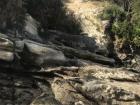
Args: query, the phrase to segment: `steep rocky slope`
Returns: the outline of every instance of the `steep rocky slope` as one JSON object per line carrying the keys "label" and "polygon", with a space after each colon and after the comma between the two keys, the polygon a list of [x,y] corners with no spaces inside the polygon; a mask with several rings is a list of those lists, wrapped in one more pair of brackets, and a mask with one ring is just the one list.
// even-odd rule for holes
{"label": "steep rocky slope", "polygon": [[[102,2],[88,2],[84,3],[79,1],[79,2],[65,4],[72,12],[72,8],[77,18],[88,17],[81,20],[81,24],[84,24],[83,31],[89,35],[74,35],[67,33],[55,30],[48,30],[45,34],[40,36],[38,32],[39,23],[33,18],[28,14],[27,17],[25,27],[25,31],[24,35],[17,34],[16,36],[8,32],[4,34],[0,33],[0,99],[0,105],[140,105],[140,67],[135,68],[117,67],[117,62],[112,58],[108,58],[105,53],[101,54],[97,53],[97,49],[104,47],[104,44],[107,43],[105,39],[101,39],[105,37],[103,33],[104,29],[103,25],[99,19],[99,22],[96,16],[100,10],[100,8],[102,12]],[[98,23],[100,28],[101,26],[101,31],[97,30]],[[92,11],[91,13],[83,12],[83,10],[88,11]],[[97,24],[88,25],[92,23],[96,21]],[[91,21],[85,22],[90,19],[94,19]],[[79,13],[80,11],[82,11],[80,16]],[[82,7],[82,10],[78,9]]]}
{"label": "steep rocky slope", "polygon": [[[95,54],[95,55],[88,58],[91,61],[87,61],[87,58],[84,57],[86,52],[83,52],[82,56],[79,60],[79,56],[77,52],[81,53],[81,50],[77,50],[75,49],[74,51],[69,47],[60,46],[55,44],[47,45],[29,40],[28,38],[23,40],[17,40],[15,45],[16,51],[15,55],[13,52],[14,46],[12,41],[12,37],[9,37],[1,33],[0,39],[1,47],[0,46],[1,51],[0,58],[1,62],[0,66],[1,70],[0,72],[1,78],[0,82],[1,86],[1,100],[0,98],[1,105],[13,104],[22,105],[117,105],[136,105],[140,104],[140,92],[139,88],[140,76],[139,72],[134,69],[118,68],[102,65],[103,64],[93,63],[91,57],[95,58],[94,59],[94,63],[100,59],[100,63],[107,62],[111,62],[111,59]],[[76,50],[76,53],[75,58],[67,58],[71,56],[69,55],[74,55]],[[87,57],[91,54],[87,53]],[[103,60],[107,58],[109,60]],[[54,33],[58,35],[60,34]]]}

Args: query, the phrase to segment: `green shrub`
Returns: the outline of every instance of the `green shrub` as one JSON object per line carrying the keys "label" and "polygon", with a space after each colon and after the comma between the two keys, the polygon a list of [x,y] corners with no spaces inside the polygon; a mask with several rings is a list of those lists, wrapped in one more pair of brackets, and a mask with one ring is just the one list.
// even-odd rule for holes
{"label": "green shrub", "polygon": [[130,40],[132,36],[131,37],[132,33],[132,30],[133,28],[131,24],[126,20],[122,21],[115,21],[112,25],[112,29],[110,30],[114,33],[116,34],[114,35],[118,35],[119,38],[127,38],[125,39]]}
{"label": "green shrub", "polygon": [[124,12],[123,8],[122,8],[117,5],[113,4],[111,5],[104,10],[103,12],[104,13],[100,15],[101,19],[104,20],[108,20],[112,17],[120,18],[124,16],[125,16],[125,12]]}
{"label": "green shrub", "polygon": [[138,47],[140,47],[140,36],[135,36],[133,40],[131,41]]}
{"label": "green shrub", "polygon": [[103,14],[101,14],[101,19],[107,19],[109,20],[113,18],[114,19],[112,23],[111,22],[111,27],[109,31],[115,35],[116,35],[120,38],[126,39],[128,41],[136,46],[139,46],[140,48],[140,11],[139,13],[140,5],[140,0],[133,0],[132,5],[132,6],[129,11],[126,11],[125,8],[120,7],[122,6],[112,4],[112,5],[108,7],[104,10]]}

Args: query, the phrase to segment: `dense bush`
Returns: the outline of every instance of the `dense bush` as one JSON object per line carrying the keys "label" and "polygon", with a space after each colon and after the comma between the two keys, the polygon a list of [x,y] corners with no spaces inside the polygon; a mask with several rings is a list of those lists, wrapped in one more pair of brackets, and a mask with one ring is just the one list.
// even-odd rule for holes
{"label": "dense bush", "polygon": [[[125,8],[119,5],[113,4],[105,9],[102,15],[101,16],[102,19],[112,19],[110,18],[114,17],[114,19],[112,23],[112,25],[110,29],[111,33],[115,34],[116,35],[120,38],[126,39],[126,40],[135,45],[139,47],[140,45],[140,11],[139,13],[140,5],[140,1],[138,0],[134,0],[130,2],[132,3],[128,5],[130,6],[124,6],[128,8]],[[122,0],[124,1],[126,0]]]}
{"label": "dense bush", "polygon": [[109,6],[103,11],[103,15],[102,13],[100,17],[102,18],[100,19],[106,20],[110,19],[112,17],[116,17],[117,19],[121,19],[124,15],[125,17],[125,13],[123,9],[124,8],[122,8],[117,5],[113,4]]}

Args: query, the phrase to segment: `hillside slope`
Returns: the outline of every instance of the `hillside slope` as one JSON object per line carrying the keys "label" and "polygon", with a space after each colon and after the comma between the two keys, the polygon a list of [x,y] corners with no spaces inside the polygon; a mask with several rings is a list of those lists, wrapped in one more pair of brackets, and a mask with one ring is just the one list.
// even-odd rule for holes
{"label": "hillside slope", "polygon": [[105,48],[106,44],[107,44],[106,35],[104,34],[105,28],[106,24],[107,26],[108,21],[101,21],[101,19],[99,19],[98,15],[102,13],[104,8],[105,8],[106,4],[106,2],[94,1],[95,2],[87,1],[88,2],[80,1],[81,0],[77,1],[76,1],[70,0],[70,2],[66,3],[66,6],[70,12],[72,12],[78,20],[79,20],[82,27],[83,34],[84,33],[85,33],[90,37],[95,38],[97,45],[101,47],[101,48]]}

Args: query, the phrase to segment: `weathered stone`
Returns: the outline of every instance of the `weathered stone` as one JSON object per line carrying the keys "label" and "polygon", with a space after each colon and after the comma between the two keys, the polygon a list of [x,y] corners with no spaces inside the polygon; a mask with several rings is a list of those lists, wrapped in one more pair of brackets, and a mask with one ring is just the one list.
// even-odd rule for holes
{"label": "weathered stone", "polygon": [[43,93],[32,102],[31,105],[63,105],[58,101],[56,100],[51,88],[49,85],[49,84],[38,82],[38,85],[43,92]]}
{"label": "weathered stone", "polygon": [[2,50],[13,51],[13,42],[9,40],[7,36],[3,34],[0,33],[0,49]]}
{"label": "weathered stone", "polygon": [[55,98],[60,101],[63,105],[96,105],[94,102],[90,101],[87,99],[81,94],[80,94],[77,92],[76,91],[66,80],[58,79],[56,79],[52,84],[52,89],[55,95]]}
{"label": "weathered stone", "polygon": [[40,27],[40,23],[34,19],[31,15],[27,14],[26,13],[26,17],[24,30],[25,32],[24,33],[24,37],[28,39],[33,40],[38,42],[42,42],[42,40],[39,35],[38,31],[40,30],[38,30]]}
{"label": "weathered stone", "polygon": [[14,47],[13,42],[9,40],[7,36],[5,34],[1,34],[0,32],[0,60],[6,61],[9,62],[13,61],[14,57],[14,55],[12,51],[13,51]]}
{"label": "weathered stone", "polygon": [[113,104],[122,105],[135,105],[140,104],[140,92],[139,85],[140,87],[139,80],[139,74],[128,70],[123,68],[112,68],[105,66],[98,65],[96,64],[91,64],[95,66],[88,66],[79,68],[79,70],[78,74],[80,79],[71,80],[68,82],[65,80],[61,79],[55,80],[52,84],[52,88],[57,100],[58,100],[63,103],[61,104],[68,105],[73,105],[70,103],[77,104],[80,100],[80,105],[115,105]]}
{"label": "weathered stone", "polygon": [[26,40],[24,50],[22,55],[22,59],[23,57],[24,61],[29,62],[34,65],[38,65],[47,64],[48,61],[49,63],[49,61],[53,63],[53,61],[59,62],[63,61],[61,62],[65,61],[66,58],[65,58],[64,54],[60,51],[50,48],[42,44],[37,43],[30,41],[27,42]]}
{"label": "weathered stone", "polygon": [[54,30],[50,30],[46,33],[48,34],[44,36],[44,39],[49,42],[59,45],[63,45],[71,47],[76,49],[87,50],[91,52],[95,52],[97,48],[96,43],[94,38],[86,37],[88,36],[77,35],[73,35],[66,33]]}
{"label": "weathered stone", "polygon": [[58,46],[63,52],[67,57],[76,57],[82,59],[88,60],[99,63],[107,65],[111,65],[114,66],[115,64],[115,60],[110,58],[104,57],[106,56],[99,55],[95,53],[92,53],[87,51],[74,49],[70,47],[62,46],[63,47],[59,46]]}
{"label": "weathered stone", "polygon": [[32,17],[28,14],[26,15],[26,19],[25,24],[26,22],[25,27],[25,31],[33,35],[38,35],[39,22],[38,22]]}
{"label": "weathered stone", "polygon": [[0,50],[0,60],[7,61],[8,62],[12,62],[14,59],[14,54],[11,52]]}
{"label": "weathered stone", "polygon": [[54,97],[49,97],[48,94],[43,94],[35,100],[34,101],[34,102],[30,104],[32,105],[63,105],[61,103],[57,101]]}
{"label": "weathered stone", "polygon": [[109,85],[103,82],[95,80],[92,81],[88,82],[87,82],[80,88],[79,89],[84,96],[88,97],[92,100],[94,100],[97,104],[101,105],[106,104],[104,105],[113,104],[115,102],[117,103],[115,104],[124,105],[129,105],[125,103],[129,102],[130,104],[135,101],[136,101],[138,105],[140,102],[140,96],[136,94],[130,92],[122,89],[120,88],[114,87],[111,85]]}
{"label": "weathered stone", "polygon": [[19,40],[15,41],[15,46],[17,47],[15,47],[17,52],[22,52],[24,47],[24,40],[22,41]]}

